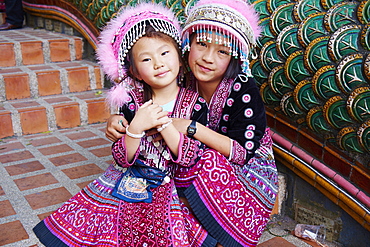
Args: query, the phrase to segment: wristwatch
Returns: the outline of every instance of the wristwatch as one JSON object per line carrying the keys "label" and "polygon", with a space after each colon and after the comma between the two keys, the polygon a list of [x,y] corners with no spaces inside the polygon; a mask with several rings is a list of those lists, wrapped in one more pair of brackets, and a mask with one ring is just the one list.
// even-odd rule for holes
{"label": "wristwatch", "polygon": [[196,132],[197,128],[196,127],[196,121],[194,120],[192,120],[191,124],[188,126],[187,131],[187,136],[189,137],[193,137]]}

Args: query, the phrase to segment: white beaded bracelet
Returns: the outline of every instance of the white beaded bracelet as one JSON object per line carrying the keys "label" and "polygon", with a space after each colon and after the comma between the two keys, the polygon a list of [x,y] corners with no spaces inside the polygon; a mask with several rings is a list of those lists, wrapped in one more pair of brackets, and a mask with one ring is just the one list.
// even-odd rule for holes
{"label": "white beaded bracelet", "polygon": [[161,127],[157,128],[157,131],[160,132],[162,131],[172,123],[172,118],[170,121],[162,125]]}
{"label": "white beaded bracelet", "polygon": [[131,137],[136,139],[140,139],[145,136],[145,132],[144,131],[140,134],[134,134],[130,132],[129,131],[129,126],[127,126],[126,129],[126,134]]}
{"label": "white beaded bracelet", "polygon": [[228,159],[230,162],[233,157],[233,139],[229,138],[230,140],[230,151]]}

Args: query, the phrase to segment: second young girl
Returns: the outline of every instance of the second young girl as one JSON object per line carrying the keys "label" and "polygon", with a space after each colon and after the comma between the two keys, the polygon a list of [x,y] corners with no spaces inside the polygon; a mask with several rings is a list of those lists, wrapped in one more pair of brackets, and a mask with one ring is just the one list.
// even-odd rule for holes
{"label": "second young girl", "polygon": [[[181,62],[180,41],[180,29],[175,17],[171,11],[159,5],[146,3],[133,8],[127,8],[108,24],[101,34],[98,49],[98,59],[104,71],[112,81],[119,82],[107,96],[111,105],[119,107],[119,111],[128,121],[125,135],[112,145],[113,163],[102,176],[95,180],[34,228],[35,232],[45,246],[190,246],[187,225],[199,225],[193,231],[204,232],[193,216],[181,210],[179,198],[172,179],[177,166],[191,166],[197,162],[197,157],[202,154],[203,147],[201,143],[181,133],[173,126],[171,118],[175,117],[195,120],[207,124],[207,110],[204,99],[200,98],[196,92],[179,87]],[[155,128],[164,139],[159,141],[154,141],[155,136],[146,136],[146,131]]]}

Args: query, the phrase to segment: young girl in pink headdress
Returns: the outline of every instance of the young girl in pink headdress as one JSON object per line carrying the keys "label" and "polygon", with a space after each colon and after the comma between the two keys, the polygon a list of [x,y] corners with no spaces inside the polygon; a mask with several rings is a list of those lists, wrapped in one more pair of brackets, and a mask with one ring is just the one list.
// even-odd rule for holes
{"label": "young girl in pink headdress", "polygon": [[[252,6],[243,1],[233,0],[199,0],[188,12],[182,35],[183,39],[183,50],[188,66],[191,71],[188,82],[208,103],[209,111],[209,123],[206,127],[202,123],[181,119],[174,119],[173,123],[179,131],[189,134],[209,147],[203,154],[197,164],[188,168],[179,168],[175,174],[176,186],[183,202],[188,206],[183,206],[184,212],[188,211],[198,219],[209,235],[217,240],[219,246],[229,247],[236,246],[256,246],[269,218],[276,198],[277,188],[277,173],[272,148],[272,142],[266,122],[264,105],[255,82],[249,70],[248,57],[260,33],[258,15]],[[124,128],[115,123],[122,117],[114,116],[107,123],[106,137],[113,140],[121,135],[116,131],[125,132]],[[189,234],[189,239],[193,242],[192,246],[202,246],[203,236]]]}
{"label": "young girl in pink headdress", "polygon": [[[128,122],[125,135],[112,145],[113,163],[104,174],[87,186],[34,228],[35,233],[43,244],[54,247],[67,246],[191,246],[187,233],[189,225],[197,226],[193,230],[200,233],[205,232],[195,218],[186,212],[182,212],[173,177],[179,166],[190,166],[196,163],[203,150],[200,142],[181,133],[173,126],[171,118],[191,119],[207,124],[207,109],[204,99],[200,98],[197,93],[179,86],[180,69],[182,65],[180,48],[180,29],[175,17],[171,11],[159,5],[146,3],[133,8],[127,8],[108,24],[101,34],[97,52],[99,61],[104,71],[111,80],[119,83],[109,93],[108,100],[113,106],[117,106]],[[155,136],[147,136],[146,132],[154,128],[164,138],[158,141],[154,141]],[[211,238],[208,242],[215,241]]]}
{"label": "young girl in pink headdress", "polygon": [[[196,165],[189,168],[179,168],[175,176],[176,185],[180,196],[185,199],[195,215],[210,235],[215,238],[223,247],[240,246],[256,246],[263,231],[269,219],[276,198],[277,188],[277,172],[272,149],[272,142],[269,131],[266,127],[266,118],[264,105],[257,86],[250,72],[248,58],[259,36],[260,32],[258,15],[252,6],[243,1],[200,0],[188,12],[188,16],[183,29],[183,48],[188,66],[191,71],[189,82],[200,95],[206,99],[209,109],[209,123],[207,127],[197,122],[197,131],[194,137],[209,147]],[[177,120],[176,125],[180,131],[190,124],[189,120]]]}

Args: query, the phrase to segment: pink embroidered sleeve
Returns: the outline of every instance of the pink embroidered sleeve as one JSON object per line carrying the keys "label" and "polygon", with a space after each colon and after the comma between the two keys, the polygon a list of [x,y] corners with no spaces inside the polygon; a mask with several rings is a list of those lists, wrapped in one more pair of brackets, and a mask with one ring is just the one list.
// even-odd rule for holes
{"label": "pink embroidered sleeve", "polygon": [[203,144],[197,140],[188,137],[181,133],[179,134],[181,135],[178,150],[178,155],[177,159],[172,161],[182,166],[184,166],[188,167],[193,165],[197,162],[198,158],[202,155],[204,147],[204,144]]}
{"label": "pink embroidered sleeve", "polygon": [[125,134],[124,136],[112,145],[112,154],[113,158],[118,165],[122,167],[128,167],[134,164],[134,161],[138,158],[139,152],[139,147],[137,150],[133,159],[131,163],[128,161],[127,160],[127,155],[125,141]]}
{"label": "pink embroidered sleeve", "polygon": [[237,142],[238,141],[232,140],[231,145],[232,143],[231,152],[229,157],[229,161],[240,165],[244,165],[247,161],[246,159],[248,151]]}

